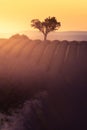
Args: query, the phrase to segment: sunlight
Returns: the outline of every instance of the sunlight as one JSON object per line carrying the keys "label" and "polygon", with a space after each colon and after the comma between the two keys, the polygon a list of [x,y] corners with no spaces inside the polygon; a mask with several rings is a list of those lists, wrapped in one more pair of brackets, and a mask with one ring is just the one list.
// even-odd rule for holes
{"label": "sunlight", "polygon": [[13,35],[17,33],[20,33],[22,30],[21,24],[20,26],[19,23],[13,23],[11,20],[10,22],[5,20],[3,21],[1,21],[0,24],[0,37],[3,38],[8,38]]}
{"label": "sunlight", "polygon": [[11,22],[3,21],[4,22],[0,22],[0,33],[14,33],[20,30],[21,29],[17,28],[15,24]]}
{"label": "sunlight", "polygon": [[13,1],[9,0],[0,0],[0,32],[3,33],[13,33],[18,31],[18,32],[22,30],[22,31],[26,30],[30,30],[31,29],[30,22],[33,19],[37,18],[41,20],[49,16],[54,16],[59,20],[57,21],[61,21],[62,27],[61,25],[60,31],[86,31],[87,29],[87,1],[85,0],[69,1],[71,0],[60,0],[62,1],[55,0],[55,3],[54,1],[46,0],[43,1],[39,0],[35,1],[35,0],[30,1],[26,0],[17,0]]}

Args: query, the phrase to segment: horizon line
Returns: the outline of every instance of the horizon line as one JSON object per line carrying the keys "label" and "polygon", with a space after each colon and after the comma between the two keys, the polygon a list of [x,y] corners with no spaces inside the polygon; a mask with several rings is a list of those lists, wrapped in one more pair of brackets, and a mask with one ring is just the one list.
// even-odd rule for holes
{"label": "horizon line", "polygon": [[[30,32],[41,32],[39,30],[35,31],[37,30],[22,30],[24,31],[12,32],[0,32],[0,34],[9,34],[16,33],[17,35],[17,33]],[[65,32],[87,32],[87,30],[70,30],[66,31],[68,30],[62,31],[60,31],[56,30],[58,31],[53,31],[53,33],[56,32],[60,32],[58,33]]]}

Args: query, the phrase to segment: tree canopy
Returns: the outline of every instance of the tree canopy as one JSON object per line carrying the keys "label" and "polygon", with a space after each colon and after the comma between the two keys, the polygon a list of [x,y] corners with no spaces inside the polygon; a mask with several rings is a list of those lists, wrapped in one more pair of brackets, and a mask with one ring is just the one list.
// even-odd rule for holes
{"label": "tree canopy", "polygon": [[47,18],[43,21],[42,22],[38,19],[33,19],[31,22],[31,26],[37,29],[42,32],[44,36],[44,40],[48,39],[47,38],[48,33],[52,31],[58,30],[61,25],[61,23],[57,21],[55,17],[49,17]]}

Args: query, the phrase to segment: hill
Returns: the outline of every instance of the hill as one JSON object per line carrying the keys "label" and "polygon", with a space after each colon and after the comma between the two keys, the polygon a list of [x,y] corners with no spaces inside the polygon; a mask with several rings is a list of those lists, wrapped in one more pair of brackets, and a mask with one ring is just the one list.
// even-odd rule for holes
{"label": "hill", "polygon": [[[50,130],[63,129],[79,129],[79,130],[86,126],[87,120],[86,119],[87,115],[87,62],[86,58],[87,54],[87,42],[85,41],[80,42],[76,41],[69,42],[67,41],[48,41],[44,42],[39,40],[33,40],[33,41],[26,38],[23,39],[19,38],[12,38],[0,43],[0,111],[4,111],[5,112],[11,110],[11,109],[16,107],[16,108],[21,104],[22,104],[28,100],[32,102],[34,107],[35,113],[32,112],[32,115],[30,119],[33,124],[35,123],[35,119],[37,119],[37,123],[39,128],[38,129]],[[37,115],[39,109],[39,115],[41,109],[42,113],[40,116],[42,117],[37,117]],[[41,95],[38,96],[38,101],[36,97],[34,96],[40,93]],[[29,106],[32,111],[32,106],[27,105],[27,109]],[[46,119],[47,124],[43,124]],[[46,92],[45,96],[43,96],[44,91],[45,92]],[[34,125],[32,125],[32,130],[33,130]],[[39,104],[40,103],[43,105],[39,106]],[[20,124],[20,120],[19,119],[19,123],[18,126]],[[46,113],[43,115],[44,111]],[[37,126],[36,123],[35,126]],[[35,106],[34,105],[35,102]]]}

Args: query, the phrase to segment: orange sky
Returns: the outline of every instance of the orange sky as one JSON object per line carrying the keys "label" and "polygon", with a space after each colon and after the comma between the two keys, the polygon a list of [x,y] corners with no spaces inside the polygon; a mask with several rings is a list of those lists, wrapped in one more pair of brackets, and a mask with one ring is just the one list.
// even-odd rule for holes
{"label": "orange sky", "polygon": [[39,18],[41,20],[49,16],[54,16],[61,22],[62,26],[61,25],[60,31],[87,31],[87,0],[42,0],[44,1],[38,0],[0,0],[0,33],[12,33],[24,31],[31,30],[30,21],[35,18]]}

